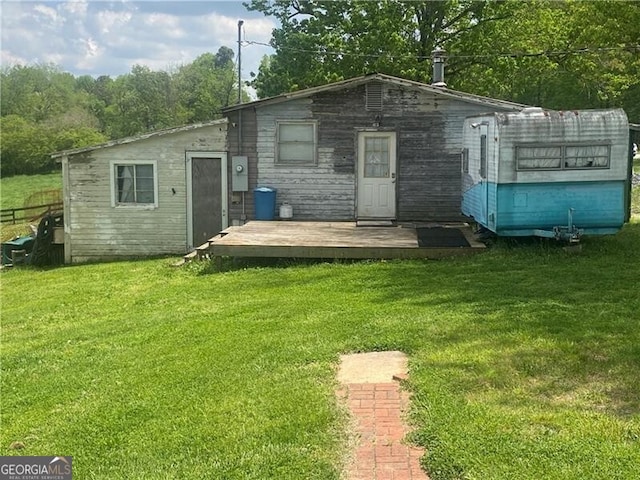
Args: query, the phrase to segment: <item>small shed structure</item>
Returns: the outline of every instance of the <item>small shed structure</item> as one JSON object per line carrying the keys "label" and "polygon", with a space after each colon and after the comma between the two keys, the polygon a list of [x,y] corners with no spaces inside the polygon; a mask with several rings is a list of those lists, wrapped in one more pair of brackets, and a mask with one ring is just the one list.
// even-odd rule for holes
{"label": "small shed structure", "polygon": [[339,220],[454,221],[463,219],[460,208],[461,194],[460,161],[464,117],[481,113],[520,111],[524,105],[453,91],[441,84],[429,85],[381,74],[371,74],[323,86],[229,107],[222,112],[229,120],[228,141],[229,153],[240,168],[247,167],[248,184],[231,188],[230,219],[236,225],[254,217],[254,188],[271,187],[277,191],[276,205],[289,204],[296,220],[334,221]]}
{"label": "small shed structure", "polygon": [[52,155],[62,164],[64,207],[64,246],[66,263],[165,254],[182,254],[199,245],[228,226],[228,202],[227,121],[223,119],[215,121],[159,131],[109,142],[95,146],[59,152]]}

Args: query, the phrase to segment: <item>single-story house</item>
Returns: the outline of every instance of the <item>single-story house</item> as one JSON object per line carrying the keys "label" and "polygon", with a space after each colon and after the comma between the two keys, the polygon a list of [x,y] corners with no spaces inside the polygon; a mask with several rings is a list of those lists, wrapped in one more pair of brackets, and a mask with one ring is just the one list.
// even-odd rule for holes
{"label": "single-story house", "polygon": [[350,221],[368,219],[382,219],[402,221],[461,221],[461,182],[460,163],[464,117],[483,113],[521,110],[524,105],[454,91],[442,86],[429,85],[381,74],[371,74],[327,85],[233,106],[222,111],[228,122],[228,155],[245,157],[248,162],[249,186],[246,196],[233,193],[229,218],[241,221],[252,218],[254,205],[252,191],[257,185],[275,188],[277,205],[289,203],[297,220]]}
{"label": "single-story house", "polygon": [[228,225],[227,165],[228,161],[226,139],[227,121],[221,120],[164,130],[108,142],[100,145],[59,152],[52,155],[62,164],[64,212],[64,241],[65,263],[166,254],[182,254],[203,243]]}
{"label": "single-story house", "polygon": [[463,121],[467,116],[489,112],[522,110],[524,105],[453,91],[441,84],[429,85],[381,74],[373,74],[226,108],[222,120],[165,130],[53,154],[63,166],[65,262],[75,262],[111,258],[186,253],[230,225],[240,225],[255,218],[254,189],[263,186],[276,189],[275,219],[282,203],[288,203],[296,220],[337,221],[373,220],[422,221],[453,221],[462,220],[460,163]]}

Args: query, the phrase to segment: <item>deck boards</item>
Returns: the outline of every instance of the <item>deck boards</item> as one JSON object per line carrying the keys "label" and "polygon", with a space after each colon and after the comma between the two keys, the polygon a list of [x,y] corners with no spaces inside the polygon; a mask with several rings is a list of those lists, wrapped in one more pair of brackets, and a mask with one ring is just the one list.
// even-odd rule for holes
{"label": "deck boards", "polygon": [[419,248],[415,229],[411,226],[381,227],[358,227],[355,222],[307,222],[285,221],[252,221],[241,227],[231,227],[209,241],[209,251],[210,257],[266,257],[386,259],[403,258],[439,258],[448,256],[473,253],[484,250],[484,245],[475,241],[469,227],[465,225],[455,225],[450,228],[460,228],[469,242],[470,247],[439,247]]}

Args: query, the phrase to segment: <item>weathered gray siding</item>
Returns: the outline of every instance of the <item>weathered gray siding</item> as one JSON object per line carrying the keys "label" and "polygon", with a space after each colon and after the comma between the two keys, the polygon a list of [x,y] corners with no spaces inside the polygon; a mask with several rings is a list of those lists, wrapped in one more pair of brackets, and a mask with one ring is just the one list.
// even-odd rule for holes
{"label": "weathered gray siding", "polygon": [[399,152],[401,169],[398,180],[400,192],[400,218],[408,220],[455,220],[460,218],[461,188],[461,166],[462,132],[464,120],[466,116],[486,111],[487,107],[432,95],[418,95],[414,102],[409,104],[399,122],[408,117],[410,121],[405,123],[400,138]]}
{"label": "weathered gray siding", "polygon": [[[318,92],[305,98],[256,107],[257,125],[256,154],[258,159],[256,184],[278,188],[278,205],[285,201],[293,205],[295,217],[299,219],[332,220],[354,220],[356,215],[357,161],[357,131],[376,129],[397,132],[397,218],[402,221],[461,220],[460,205],[461,190],[460,169],[460,154],[462,146],[462,125],[466,116],[488,111],[488,106],[445,97],[438,94],[392,84],[383,84],[383,109],[379,112],[365,110],[366,87],[362,85],[351,88]],[[276,120],[311,119],[318,121],[318,165],[311,167],[280,166],[274,163],[276,132]]]}
{"label": "weathered gray siding", "polygon": [[[219,124],[187,131],[158,136],[63,157],[63,178],[65,194],[65,253],[67,261],[76,262],[123,257],[184,253],[187,247],[187,240],[185,151],[226,151],[226,124]],[[111,161],[144,161],[157,160],[158,192],[158,208],[112,206],[111,177]]]}

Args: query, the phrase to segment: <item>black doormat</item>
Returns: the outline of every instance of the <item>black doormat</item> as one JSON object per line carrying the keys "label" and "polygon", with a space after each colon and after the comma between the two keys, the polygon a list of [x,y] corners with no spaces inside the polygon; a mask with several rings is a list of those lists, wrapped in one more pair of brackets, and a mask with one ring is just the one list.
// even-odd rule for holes
{"label": "black doormat", "polygon": [[461,231],[456,228],[433,227],[416,228],[418,242],[420,247],[470,247],[470,245]]}

